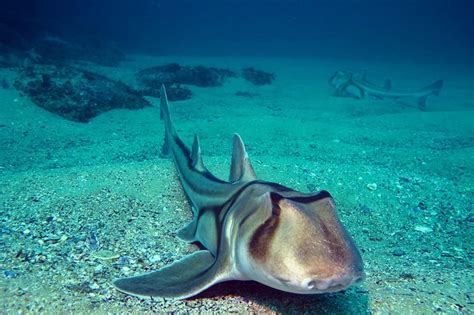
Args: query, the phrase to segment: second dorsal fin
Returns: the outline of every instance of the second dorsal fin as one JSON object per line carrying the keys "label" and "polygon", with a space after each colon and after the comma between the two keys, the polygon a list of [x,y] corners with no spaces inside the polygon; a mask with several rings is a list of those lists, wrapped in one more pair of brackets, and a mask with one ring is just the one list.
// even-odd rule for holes
{"label": "second dorsal fin", "polygon": [[390,79],[386,79],[384,83],[384,89],[389,90],[391,90],[392,86],[391,81]]}
{"label": "second dorsal fin", "polygon": [[233,139],[233,146],[231,166],[230,175],[230,182],[240,181],[244,181],[246,182],[256,180],[256,176],[247,154],[244,144],[241,138],[238,134],[234,134]]}
{"label": "second dorsal fin", "polygon": [[202,158],[201,153],[200,145],[198,136],[195,133],[191,156],[192,164],[195,169],[200,171],[204,171],[205,169]]}

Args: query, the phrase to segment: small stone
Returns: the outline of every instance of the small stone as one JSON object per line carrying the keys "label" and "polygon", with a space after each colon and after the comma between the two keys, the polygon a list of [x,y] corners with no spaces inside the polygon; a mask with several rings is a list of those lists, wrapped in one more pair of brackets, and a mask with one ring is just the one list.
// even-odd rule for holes
{"label": "small stone", "polygon": [[159,262],[161,261],[161,255],[157,254],[159,255],[154,255],[152,258],[151,256],[150,263],[153,263],[151,264]]}
{"label": "small stone", "polygon": [[415,276],[414,275],[410,273],[405,273],[405,272],[401,274],[400,273],[400,278],[407,280],[414,280],[415,278]]}
{"label": "small stone", "polygon": [[125,265],[126,265],[131,263],[131,258],[128,256],[121,256],[118,261],[117,264],[122,266]]}
{"label": "small stone", "polygon": [[126,266],[124,266],[123,265],[122,270],[124,273],[129,273],[130,272],[130,268]]}
{"label": "small stone", "polygon": [[433,232],[433,229],[427,226],[417,225],[414,228],[414,230],[420,232],[425,233],[429,233]]}
{"label": "small stone", "polygon": [[61,242],[65,242],[68,238],[68,236],[66,235],[62,235],[59,241]]}
{"label": "small stone", "polygon": [[417,207],[421,210],[425,210],[427,209],[427,205],[423,202],[419,202]]}
{"label": "small stone", "polygon": [[370,214],[372,212],[371,208],[364,204],[359,204],[359,210],[364,214]]}
{"label": "small stone", "polygon": [[31,232],[31,230],[27,229],[25,229],[22,233],[25,235],[29,235]]}
{"label": "small stone", "polygon": [[466,219],[467,221],[471,223],[474,222],[474,214],[469,214],[467,218]]}
{"label": "small stone", "polygon": [[117,259],[121,256],[109,250],[99,250],[92,253],[92,257],[104,261],[112,261]]}
{"label": "small stone", "polygon": [[94,273],[101,273],[103,270],[103,265],[100,264],[98,265],[94,268]]}
{"label": "small stone", "polygon": [[17,277],[17,274],[14,272],[9,270],[5,270],[4,269],[3,274],[6,279],[11,279]]}
{"label": "small stone", "polygon": [[90,284],[89,287],[93,290],[98,290],[100,287],[98,284],[94,282],[95,283]]}
{"label": "small stone", "polygon": [[375,191],[377,188],[377,184],[375,183],[371,183],[367,185],[367,188],[372,191]]}
{"label": "small stone", "polygon": [[90,286],[89,282],[81,282],[83,283],[71,284],[66,286],[66,288],[72,291],[78,292],[81,293],[91,293],[93,290]]}
{"label": "small stone", "polygon": [[406,254],[404,250],[400,249],[395,249],[392,253],[394,256],[399,257],[404,256]]}

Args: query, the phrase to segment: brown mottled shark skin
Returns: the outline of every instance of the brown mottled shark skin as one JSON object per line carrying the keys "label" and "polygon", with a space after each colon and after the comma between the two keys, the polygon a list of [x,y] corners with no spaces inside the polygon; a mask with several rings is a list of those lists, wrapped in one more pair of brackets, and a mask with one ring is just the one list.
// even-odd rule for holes
{"label": "brown mottled shark skin", "polygon": [[410,99],[415,99],[419,109],[425,109],[426,105],[427,96],[434,95],[438,96],[443,85],[443,80],[438,80],[430,85],[416,91],[411,92],[393,91],[391,88],[391,81],[387,79],[383,87],[372,83],[367,80],[367,75],[365,71],[360,74],[347,71],[337,71],[329,80],[330,85],[335,88],[333,95],[343,97],[353,97],[359,99],[367,97],[372,97],[378,99],[393,99],[397,100]]}
{"label": "brown mottled shark skin", "polygon": [[114,284],[118,290],[134,296],[184,299],[195,295],[217,283],[229,280],[253,280],[283,291],[304,294],[313,294],[339,291],[362,281],[364,276],[361,256],[351,237],[338,219],[333,198],[328,192],[302,193],[275,183],[257,180],[241,138],[236,133],[233,138],[233,149],[229,182],[221,180],[211,174],[203,164],[197,135],[191,150],[179,138],[171,122],[165,87],[161,88],[161,113],[166,127],[163,154],[173,158],[184,190],[192,206],[194,219],[177,233],[180,238],[189,242],[199,242],[204,249],[196,251],[180,260],[151,273],[115,280]]}

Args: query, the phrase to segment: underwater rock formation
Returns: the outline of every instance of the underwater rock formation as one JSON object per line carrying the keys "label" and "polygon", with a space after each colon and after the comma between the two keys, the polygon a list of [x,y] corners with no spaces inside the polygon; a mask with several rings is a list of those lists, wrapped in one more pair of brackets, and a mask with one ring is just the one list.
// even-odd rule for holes
{"label": "underwater rock formation", "polygon": [[192,93],[189,89],[180,86],[181,84],[198,86],[199,87],[209,87],[222,86],[226,79],[230,77],[237,77],[233,71],[226,69],[211,67],[206,67],[201,65],[195,66],[182,66],[176,63],[172,63],[164,65],[157,66],[141,70],[136,75],[138,81],[143,88],[143,94],[151,96],[159,97],[161,85],[166,85],[169,100],[173,101],[180,100],[191,99]]}
{"label": "underwater rock formation", "polygon": [[122,108],[131,109],[139,109],[152,105],[142,97],[140,93],[121,82],[112,80],[104,76],[77,68],[61,66],[39,66],[37,65],[22,72],[19,80],[15,81],[15,87],[30,97],[37,105],[66,119],[78,122],[87,122],[94,117],[104,112],[114,109]]}
{"label": "underwater rock formation", "polygon": [[[226,79],[233,77],[238,77],[237,73],[227,69],[211,67],[206,67],[201,65],[195,66],[183,66],[176,63],[171,63],[163,65],[147,68],[140,71],[136,74],[137,79],[142,88],[142,94],[150,96],[159,97],[159,92],[162,84],[166,87],[169,100],[173,101],[189,99],[192,95],[191,91],[185,87],[181,87],[181,84],[198,86],[199,87],[209,87],[222,86]],[[255,85],[262,85],[271,84],[275,78],[275,74],[258,70],[252,67],[242,69],[241,77]],[[250,97],[256,96],[243,93],[245,94],[235,94],[239,96]]]}
{"label": "underwater rock formation", "polygon": [[[174,85],[169,86],[167,90],[167,95],[169,100],[172,101],[186,100],[191,98],[192,96],[192,91],[187,88],[183,87],[178,84],[172,84]],[[160,98],[161,94],[159,89],[153,88],[148,88],[150,87],[140,90],[140,91],[143,95],[155,97]]]}
{"label": "underwater rock formation", "polygon": [[184,84],[193,85],[201,87],[221,86],[228,77],[236,77],[236,75],[233,71],[226,69],[211,67],[206,67],[201,65],[195,66],[182,66],[176,63],[172,63],[153,67],[142,70],[137,73],[137,78],[140,83],[148,87],[153,88],[160,89],[162,84],[163,84],[167,87],[173,84]]}
{"label": "underwater rock formation", "polygon": [[255,85],[264,85],[271,84],[272,82],[275,78],[275,74],[273,73],[269,73],[264,71],[258,70],[252,67],[246,67],[248,68],[243,68],[241,74],[242,78],[250,82]]}

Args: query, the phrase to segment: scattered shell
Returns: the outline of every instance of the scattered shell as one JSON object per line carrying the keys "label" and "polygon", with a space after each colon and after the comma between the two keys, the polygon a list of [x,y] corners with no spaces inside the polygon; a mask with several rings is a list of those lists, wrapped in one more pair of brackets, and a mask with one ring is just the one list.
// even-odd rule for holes
{"label": "scattered shell", "polygon": [[375,183],[371,183],[367,185],[367,188],[372,191],[375,191],[377,188],[377,184]]}
{"label": "scattered shell", "polygon": [[100,286],[96,283],[95,282],[89,285],[89,286],[92,290],[96,290],[100,289]]}
{"label": "scattered shell", "polygon": [[420,232],[425,233],[429,233],[433,232],[433,229],[427,226],[416,225],[414,228],[414,230]]}
{"label": "scattered shell", "polygon": [[116,253],[109,250],[99,250],[94,252],[93,252],[91,256],[94,258],[104,261],[112,261],[117,259],[121,256],[120,255]]}

